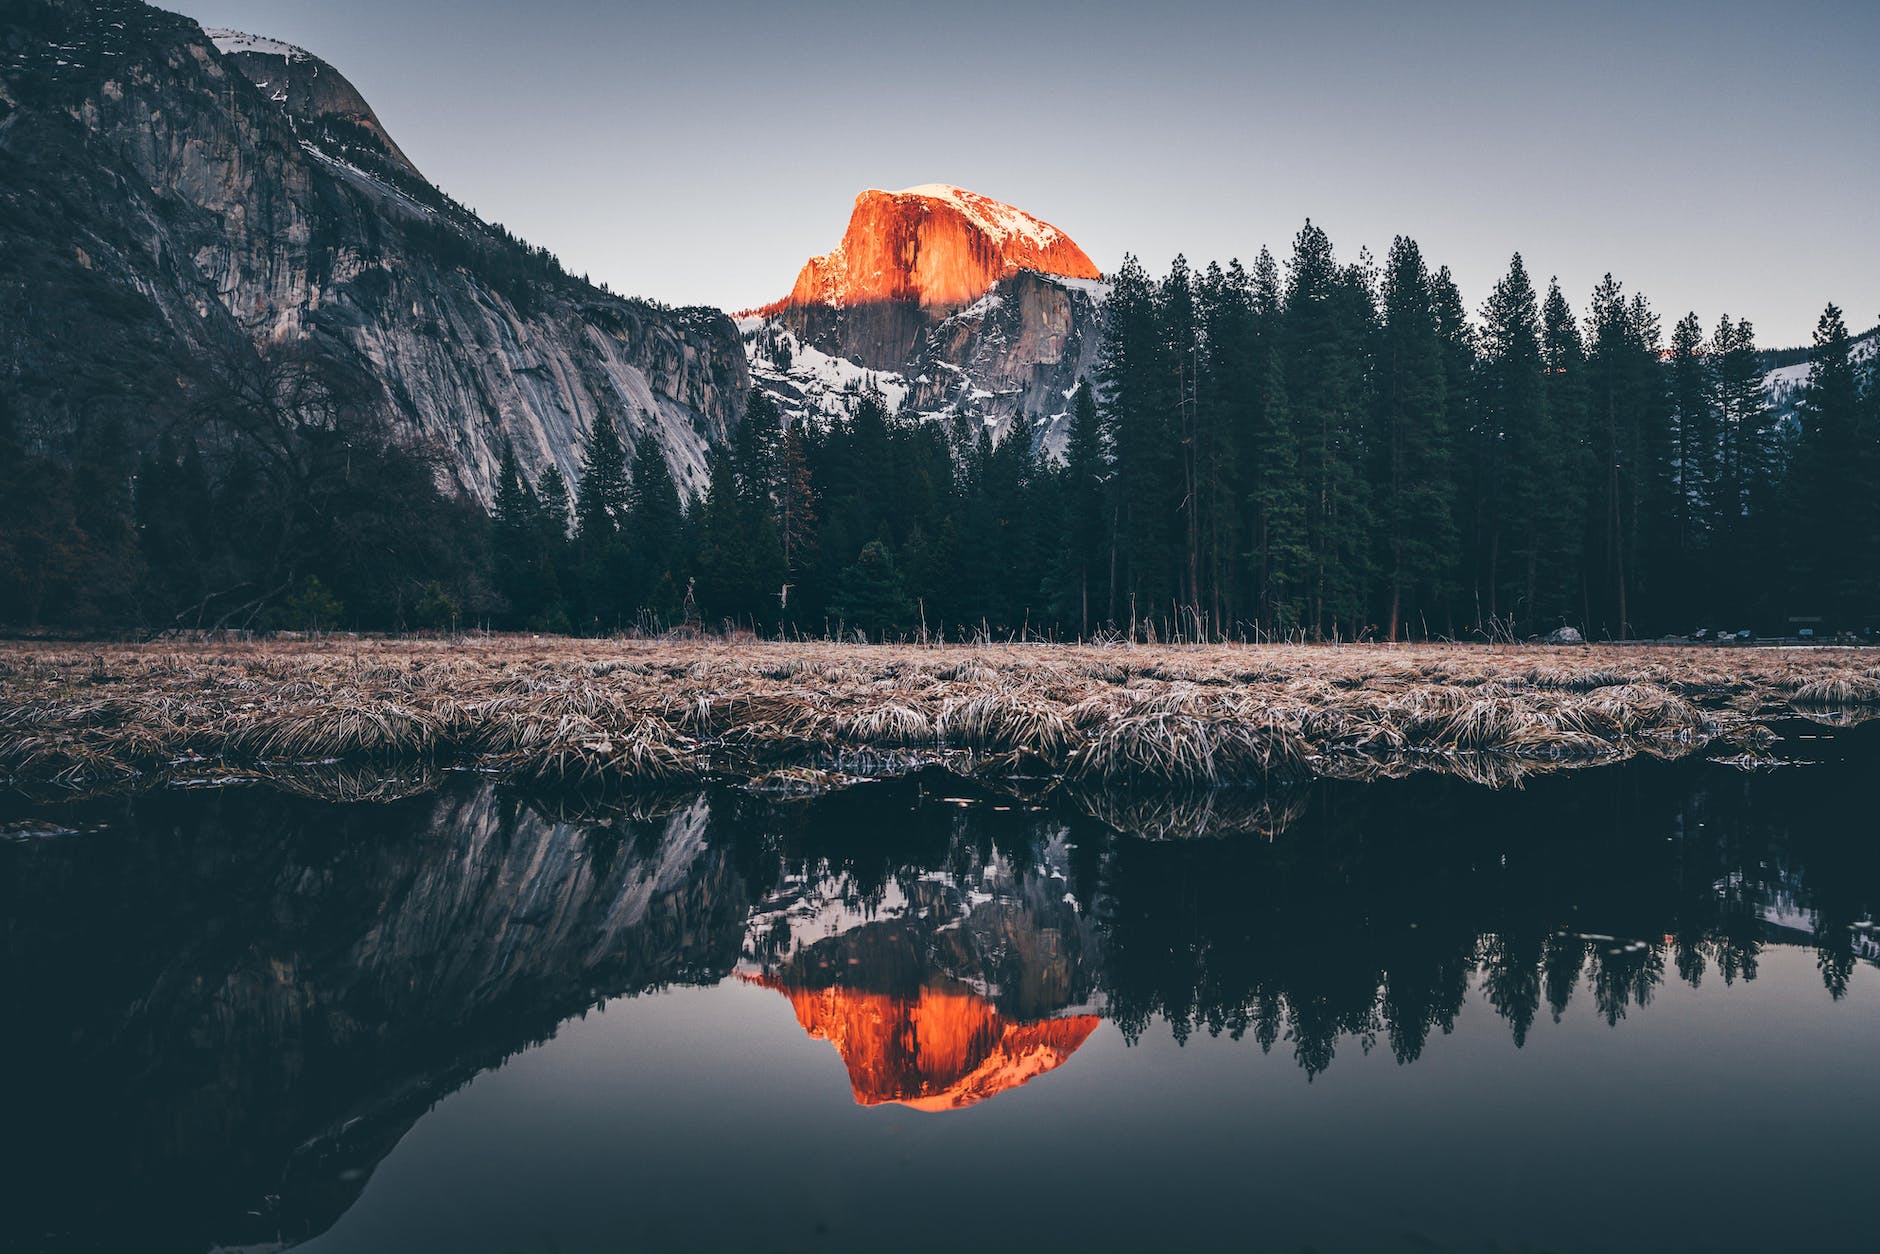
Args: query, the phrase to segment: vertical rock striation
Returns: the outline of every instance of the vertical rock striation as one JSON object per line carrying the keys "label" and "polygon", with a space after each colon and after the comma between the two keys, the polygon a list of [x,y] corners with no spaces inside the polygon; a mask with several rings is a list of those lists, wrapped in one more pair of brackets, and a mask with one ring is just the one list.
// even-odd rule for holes
{"label": "vertical rock striation", "polygon": [[190,428],[218,380],[280,349],[317,352],[368,383],[393,435],[436,451],[445,476],[487,503],[506,439],[531,471],[555,464],[574,481],[581,441],[600,412],[611,412],[631,440],[656,439],[682,484],[702,484],[708,446],[729,434],[750,382],[735,326],[718,310],[669,308],[610,295],[564,273],[550,257],[483,221],[423,179],[351,83],[303,50],[228,31],[212,37],[190,20],[128,0],[35,0],[0,17],[0,346],[0,390],[29,438],[48,450],[65,447],[109,405],[132,415],[135,439]]}
{"label": "vertical rock striation", "polygon": [[1098,267],[1062,230],[1012,206],[957,187],[936,184],[895,192],[868,190],[859,196],[838,247],[805,263],[789,296],[757,311],[744,325],[754,376],[793,416],[833,415],[852,404],[858,391],[872,386],[903,411],[935,416],[957,410],[1001,429],[1015,413],[1026,413],[1046,448],[1061,448],[1071,391],[1094,370],[1103,287]]}

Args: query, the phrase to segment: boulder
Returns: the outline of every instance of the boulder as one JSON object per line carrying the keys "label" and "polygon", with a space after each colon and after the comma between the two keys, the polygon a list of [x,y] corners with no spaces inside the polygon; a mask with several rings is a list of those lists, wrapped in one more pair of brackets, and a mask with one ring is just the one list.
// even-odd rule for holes
{"label": "boulder", "polygon": [[1585,641],[1581,633],[1575,628],[1568,626],[1562,626],[1549,633],[1543,639],[1543,643],[1550,645],[1583,645]]}

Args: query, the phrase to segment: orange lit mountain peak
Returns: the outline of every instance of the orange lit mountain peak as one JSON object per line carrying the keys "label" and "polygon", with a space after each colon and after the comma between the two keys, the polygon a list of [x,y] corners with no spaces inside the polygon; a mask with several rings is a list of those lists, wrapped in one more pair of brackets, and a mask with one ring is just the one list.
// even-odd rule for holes
{"label": "orange lit mountain peak", "polygon": [[924,309],[952,310],[971,303],[1004,278],[1023,269],[1067,278],[1098,279],[1102,272],[1062,230],[1008,204],[951,185],[931,184],[895,192],[870,189],[859,194],[842,241],[831,253],[810,259],[801,270],[789,298],[761,310],[768,315],[793,306],[825,305],[837,307],[878,302],[914,303]]}
{"label": "orange lit mountain peak", "polygon": [[927,1112],[961,1109],[1020,1086],[1062,1064],[1094,1031],[1101,1019],[1091,1014],[1022,1024],[1006,1020],[989,1001],[970,992],[928,987],[912,998],[833,987],[814,989],[792,988],[769,976],[745,977],[787,995],[803,1028],[813,1037],[830,1041],[844,1061],[858,1105],[896,1103]]}

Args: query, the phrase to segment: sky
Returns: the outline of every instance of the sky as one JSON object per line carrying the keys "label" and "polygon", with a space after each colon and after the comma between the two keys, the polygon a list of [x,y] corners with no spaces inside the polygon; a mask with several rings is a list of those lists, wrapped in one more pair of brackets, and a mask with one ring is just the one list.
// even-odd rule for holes
{"label": "sky", "polygon": [[1577,309],[1607,271],[1650,299],[1667,327],[1684,312],[1752,318],[1763,346],[1803,345],[1831,299],[1857,330],[1880,320],[1880,2],[1864,0],[1594,2],[1331,0],[1287,5],[1219,0],[900,3],[545,0],[166,0],[201,21],[295,42],[334,64],[361,90],[405,152],[444,191],[615,290],[682,304],[743,308],[786,294],[804,260],[837,244],[858,191],[946,181],[1010,202],[1064,229],[1107,272],[1131,251],[1159,274],[1179,252],[1198,265],[1272,248],[1281,261],[1307,217],[1327,229],[1341,257],[1384,253],[1398,233],[1416,238],[1431,265],[1448,264],[1475,309],[1518,250],[1537,277],[1557,276]]}

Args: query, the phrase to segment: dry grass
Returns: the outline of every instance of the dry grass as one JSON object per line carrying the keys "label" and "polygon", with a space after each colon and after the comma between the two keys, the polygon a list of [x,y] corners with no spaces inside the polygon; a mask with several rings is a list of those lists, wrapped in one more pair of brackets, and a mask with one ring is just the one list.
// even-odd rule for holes
{"label": "dry grass", "polygon": [[946,761],[962,771],[1055,776],[1091,786],[1217,787],[1320,775],[1362,779],[1434,769],[1505,787],[1541,770],[1711,749],[1755,754],[1772,740],[1765,721],[1788,713],[1845,722],[1880,716],[1880,653],[1856,650],[1406,647],[1087,647],[1020,645],[973,648],[480,639],[457,641],[320,641],[67,648],[40,644],[0,645],[0,777],[20,786],[89,788],[345,767],[348,795],[371,794],[368,776],[466,763],[540,786],[665,784],[714,775],[790,788],[915,761]]}

